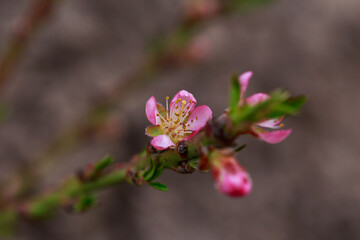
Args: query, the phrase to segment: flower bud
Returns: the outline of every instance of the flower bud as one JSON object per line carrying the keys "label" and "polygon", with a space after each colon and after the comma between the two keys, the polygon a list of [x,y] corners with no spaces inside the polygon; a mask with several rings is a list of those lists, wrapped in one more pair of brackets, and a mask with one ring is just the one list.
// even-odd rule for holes
{"label": "flower bud", "polygon": [[221,6],[219,2],[215,0],[190,0],[192,1],[188,1],[185,7],[185,16],[188,22],[195,22],[200,20],[205,19],[211,18],[215,16],[220,12],[221,8]]}
{"label": "flower bud", "polygon": [[216,152],[212,158],[212,173],[215,183],[215,187],[222,193],[232,197],[241,197],[245,196],[251,192],[252,186],[251,178],[244,168],[239,165],[235,158],[231,155],[224,155],[220,152]]}

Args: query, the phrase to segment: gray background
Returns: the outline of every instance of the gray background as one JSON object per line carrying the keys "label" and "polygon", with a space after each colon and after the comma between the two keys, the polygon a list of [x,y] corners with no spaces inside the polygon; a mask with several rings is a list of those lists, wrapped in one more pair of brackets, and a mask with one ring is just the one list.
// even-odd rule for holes
{"label": "gray background", "polygon": [[[280,86],[295,94],[307,94],[309,101],[299,117],[286,119],[286,127],[293,128],[293,134],[281,144],[269,145],[246,136],[240,139],[249,146],[237,156],[239,160],[250,172],[254,185],[252,194],[243,199],[232,199],[221,195],[214,189],[210,174],[199,173],[183,176],[169,171],[159,179],[169,186],[169,192],[163,193],[147,187],[121,186],[107,190],[100,195],[98,207],[81,215],[72,215],[61,211],[51,220],[44,222],[21,222],[18,239],[130,239],[179,240],[183,239],[304,240],[345,240],[360,239],[360,148],[359,108],[360,98],[360,0],[282,0],[250,12],[220,17],[200,25],[197,34],[208,39],[211,45],[210,57],[199,63],[168,68],[150,82],[143,84],[132,91],[119,103],[112,119],[116,127],[109,133],[90,138],[74,150],[57,157],[53,168],[47,172],[41,182],[42,187],[49,188],[79,167],[111,153],[118,161],[125,161],[148,141],[143,129],[148,125],[144,111],[144,103],[153,94],[160,100],[184,88],[194,94],[200,104],[207,104],[212,108],[215,116],[220,114],[226,106],[231,73],[253,70],[254,75],[247,93],[268,92]],[[148,41],[158,35],[168,33],[180,20],[184,4],[178,0],[118,0],[67,0],[60,3],[53,15],[31,41],[28,51],[3,91],[1,100],[10,110],[8,118],[0,126],[0,172],[2,176],[35,158],[49,142],[83,116],[98,97],[120,82],[139,65],[144,56]],[[14,26],[26,9],[30,1],[0,0],[0,50],[4,48]]]}

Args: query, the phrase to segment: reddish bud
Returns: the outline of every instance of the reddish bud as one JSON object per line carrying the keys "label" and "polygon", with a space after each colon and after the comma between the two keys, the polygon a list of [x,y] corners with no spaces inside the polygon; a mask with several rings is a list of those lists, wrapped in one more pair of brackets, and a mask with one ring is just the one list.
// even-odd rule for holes
{"label": "reddish bud", "polygon": [[234,157],[230,155],[222,155],[220,151],[220,153],[215,153],[215,156],[212,157],[212,173],[215,183],[215,187],[222,193],[232,197],[240,197],[245,196],[250,193],[252,187],[252,183],[251,179],[249,175],[243,167],[241,167]]}
{"label": "reddish bud", "polygon": [[186,19],[190,22],[194,22],[198,21],[202,19],[205,19],[213,17],[217,15],[221,9],[221,7],[218,1],[210,0],[201,0],[195,1],[191,1],[190,0],[186,6],[185,15]]}

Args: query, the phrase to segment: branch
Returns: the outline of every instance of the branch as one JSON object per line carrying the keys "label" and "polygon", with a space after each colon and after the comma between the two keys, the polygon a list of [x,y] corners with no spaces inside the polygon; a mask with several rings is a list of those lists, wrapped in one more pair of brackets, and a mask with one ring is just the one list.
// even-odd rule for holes
{"label": "branch", "polygon": [[42,24],[46,21],[51,14],[54,8],[55,3],[61,0],[35,0],[26,14],[16,27],[13,35],[10,39],[6,47],[5,53],[0,59],[0,90],[2,90],[9,75],[13,72],[17,65],[19,61],[24,54],[29,41]]}
{"label": "branch", "polygon": [[[196,38],[196,30],[198,26],[209,20],[230,14],[250,9],[270,1],[271,0],[229,0],[225,1],[219,0],[209,0],[205,1],[192,1],[186,8],[183,16],[183,20],[167,34],[151,41],[149,50],[142,63],[123,81],[124,83],[115,87],[98,101],[82,119],[66,130],[59,136],[38,156],[31,160],[26,161],[28,164],[21,167],[16,173],[15,182],[20,182],[20,190],[13,196],[8,197],[15,199],[20,198],[28,193],[32,183],[49,169],[49,164],[53,164],[56,156],[73,149],[81,142],[89,137],[94,136],[104,128],[116,105],[120,102],[125,102],[126,97],[136,88],[149,82],[153,77],[164,69],[170,66],[177,66],[199,61],[206,57],[206,52],[211,49],[198,49],[204,47],[205,43]],[[38,0],[39,2],[46,2],[54,4],[55,0]],[[1,72],[0,74],[0,88],[1,86]],[[20,45],[25,45],[23,41]],[[6,59],[10,57],[3,57]]]}
{"label": "branch", "polygon": [[[126,164],[114,163],[109,156],[94,165],[89,165],[79,171],[72,177],[63,182],[57,189],[20,203],[11,203],[1,209],[0,216],[0,230],[8,229],[15,224],[20,217],[31,219],[40,219],[52,216],[60,207],[75,212],[81,212],[91,207],[95,203],[94,194],[108,187],[125,182],[138,185],[149,185],[159,189],[166,190],[166,186],[160,183],[154,182],[162,173],[165,168],[184,174],[193,173],[196,169],[203,170],[208,170],[211,165],[217,168],[221,167],[223,155],[227,162],[234,153],[240,149],[234,142],[239,135],[250,133],[255,124],[274,116],[289,114],[295,114],[305,101],[304,97],[291,98],[284,91],[276,91],[266,100],[255,105],[235,105],[230,102],[230,109],[216,119],[208,121],[203,129],[187,140],[178,141],[174,149],[170,148],[161,151],[156,149],[149,144],[142,152],[134,156],[130,162]],[[239,91],[232,91],[230,101],[238,101]],[[231,162],[236,169],[240,169]]]}

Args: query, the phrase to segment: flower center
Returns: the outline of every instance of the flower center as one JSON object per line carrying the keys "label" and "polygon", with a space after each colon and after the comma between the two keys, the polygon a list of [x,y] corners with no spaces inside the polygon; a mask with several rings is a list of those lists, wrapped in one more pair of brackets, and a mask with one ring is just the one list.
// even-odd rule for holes
{"label": "flower center", "polygon": [[[180,98],[173,103],[170,109],[168,102],[169,98],[167,95],[166,100],[166,108],[165,113],[161,114],[157,114],[161,120],[160,126],[163,130],[164,134],[170,137],[173,142],[175,143],[185,137],[190,135],[193,131],[189,129],[190,125],[188,121],[191,114],[191,110],[195,102],[191,100],[187,101]],[[198,118],[191,120],[192,124]]]}

